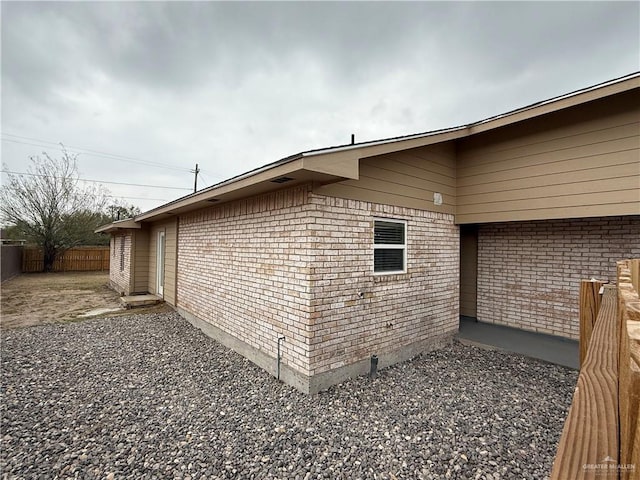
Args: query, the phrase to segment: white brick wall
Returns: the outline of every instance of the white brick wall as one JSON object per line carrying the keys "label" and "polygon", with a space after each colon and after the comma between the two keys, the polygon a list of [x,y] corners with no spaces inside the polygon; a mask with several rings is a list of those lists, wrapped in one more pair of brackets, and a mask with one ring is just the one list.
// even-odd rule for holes
{"label": "white brick wall", "polygon": [[640,216],[613,217],[487,224],[479,226],[478,241],[478,320],[577,339],[579,335],[578,306],[579,282],[593,277],[615,282],[616,260],[640,257]]}
{"label": "white brick wall", "polygon": [[[178,247],[178,307],[238,338],[272,357],[276,356],[278,335],[285,335],[282,362],[306,376],[312,376],[417,342],[455,331],[458,324],[458,262],[459,234],[451,215],[344,200],[312,194],[308,185],[209,208],[180,217]],[[373,276],[373,216],[404,219],[408,221],[408,273],[403,275]],[[357,298],[358,290],[364,293],[364,299]]]}
{"label": "white brick wall", "polygon": [[[120,234],[112,235],[110,247],[110,282],[113,288],[120,293],[127,295],[130,293],[131,257],[132,233]],[[122,262],[122,254],[124,258],[124,262]]]}
{"label": "white brick wall", "polygon": [[307,320],[310,310],[309,251],[311,247],[307,233],[307,217],[312,205],[308,204],[309,189],[305,186],[217,206],[179,217],[177,293],[177,306],[275,358],[278,336],[283,335],[288,338],[283,347],[283,362],[305,375],[309,374],[309,330]]}
{"label": "white brick wall", "polygon": [[[311,355],[311,374],[318,374],[384,353],[396,351],[411,344],[458,331],[459,233],[451,215],[330,197],[312,196],[311,201],[316,207],[309,234],[319,247],[313,254],[313,283]],[[407,220],[407,274],[373,275],[373,241],[374,217]]]}

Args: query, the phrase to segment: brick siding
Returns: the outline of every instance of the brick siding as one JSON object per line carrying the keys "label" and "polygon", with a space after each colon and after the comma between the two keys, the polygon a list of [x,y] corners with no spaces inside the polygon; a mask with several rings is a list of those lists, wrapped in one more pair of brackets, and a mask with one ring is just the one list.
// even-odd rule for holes
{"label": "brick siding", "polygon": [[229,203],[181,216],[179,220],[177,290],[177,306],[272,357],[276,357],[278,336],[283,335],[288,339],[283,346],[282,361],[305,375],[309,375],[309,329],[306,320],[310,312],[310,280],[309,253],[312,244],[308,236],[307,218],[312,206],[308,203],[309,190],[306,186]]}
{"label": "brick siding", "polygon": [[[122,294],[128,295],[130,292],[131,257],[132,233],[127,234],[117,234],[111,236],[110,253],[110,284],[115,290]],[[122,247],[122,240],[124,237],[124,250]],[[124,262],[122,262],[122,254],[124,257]]]}
{"label": "brick siding", "polygon": [[[458,263],[459,235],[451,215],[340,199],[312,194],[310,186],[302,186],[210,208],[181,216],[179,220],[177,306],[272,357],[276,357],[278,335],[284,335],[282,362],[308,378],[361,360],[455,331],[458,324]],[[408,223],[408,270],[405,275],[373,276],[373,217],[405,219]]]}
{"label": "brick siding", "polygon": [[477,314],[480,321],[506,325],[575,339],[579,338],[578,304],[579,284],[581,280],[595,278],[616,282],[616,261],[625,258],[636,258],[640,256],[640,216],[625,216],[582,219],[552,220],[488,224],[479,226],[478,239],[478,273]]}
{"label": "brick siding", "polygon": [[[315,207],[309,233],[318,247],[312,254],[313,307],[311,316],[312,328],[310,365],[312,374],[323,373],[367,358],[372,355],[396,351],[414,343],[436,338],[458,330],[459,234],[452,215],[331,197],[313,196],[311,200]],[[407,270],[405,274],[373,275],[373,242],[374,220],[376,218],[407,220]]]}

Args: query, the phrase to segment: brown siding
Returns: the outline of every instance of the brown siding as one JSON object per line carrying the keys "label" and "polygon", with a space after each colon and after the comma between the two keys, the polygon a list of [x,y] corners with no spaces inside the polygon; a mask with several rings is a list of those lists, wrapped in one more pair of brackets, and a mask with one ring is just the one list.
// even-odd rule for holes
{"label": "brown siding", "polygon": [[147,279],[149,293],[153,294],[157,294],[156,283],[156,260],[157,226],[155,230],[153,226],[149,228],[149,239],[148,262],[148,281]]}
{"label": "brown siding", "polygon": [[160,230],[165,230],[165,259],[164,282],[164,300],[171,305],[175,305],[177,253],[177,218],[166,222],[160,222],[152,224],[149,231],[148,277],[148,289],[150,293],[156,293],[156,258],[157,236]]}
{"label": "brown siding", "polygon": [[176,282],[177,252],[177,219],[172,222],[166,224],[165,279],[165,289],[164,296],[166,301],[175,306]]}
{"label": "brown siding", "polygon": [[622,95],[586,104],[520,124],[509,126],[461,140],[458,145],[457,212],[456,219],[457,223],[466,223],[620,215],[640,213],[640,95],[637,90]]}
{"label": "brown siding", "polygon": [[149,252],[149,232],[145,229],[135,231],[134,235],[135,239],[133,258],[134,265],[133,272],[133,287],[132,291],[136,293],[143,293],[148,292]]}
{"label": "brown siding", "polygon": [[[360,159],[360,180],[349,180],[316,188],[315,192],[323,195],[425,210],[453,214],[455,210],[456,198],[455,163],[455,149],[452,141],[439,144]],[[443,204],[439,206],[434,205],[434,192],[442,193]]]}

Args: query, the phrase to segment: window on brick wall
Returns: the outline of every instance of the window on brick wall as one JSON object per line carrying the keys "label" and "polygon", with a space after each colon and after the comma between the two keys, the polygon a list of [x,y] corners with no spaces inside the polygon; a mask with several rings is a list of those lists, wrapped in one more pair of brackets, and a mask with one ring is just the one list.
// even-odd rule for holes
{"label": "window on brick wall", "polygon": [[120,272],[124,271],[125,261],[125,237],[123,236],[121,237],[120,248]]}
{"label": "window on brick wall", "polygon": [[375,219],[374,224],[374,273],[380,274],[397,273],[406,273],[407,246],[406,241],[406,232],[407,226],[405,221],[388,219]]}

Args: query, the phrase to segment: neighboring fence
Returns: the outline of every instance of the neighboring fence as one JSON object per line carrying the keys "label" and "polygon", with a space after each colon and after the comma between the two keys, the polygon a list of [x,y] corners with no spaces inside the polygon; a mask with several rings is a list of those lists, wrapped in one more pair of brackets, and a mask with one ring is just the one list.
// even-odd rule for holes
{"label": "neighboring fence", "polygon": [[[617,286],[604,285],[600,282],[582,282],[580,300],[580,333],[581,369],[570,410],[563,429],[551,476],[552,480],[598,478],[627,480],[640,479],[640,365],[640,300],[638,296],[640,271],[640,260],[627,260],[618,262]],[[602,298],[598,295],[601,287],[603,291]]]}
{"label": "neighboring fence", "polygon": [[1,283],[20,274],[21,272],[23,247],[20,245],[8,245],[2,244],[0,247],[0,256],[1,260],[0,271]]}
{"label": "neighboring fence", "polygon": [[[57,256],[53,268],[53,272],[88,271],[109,271],[109,246],[92,246],[90,247],[78,247],[70,249]],[[44,257],[42,249],[38,248],[24,248],[22,260],[22,272],[27,273],[39,272],[43,271]]]}

